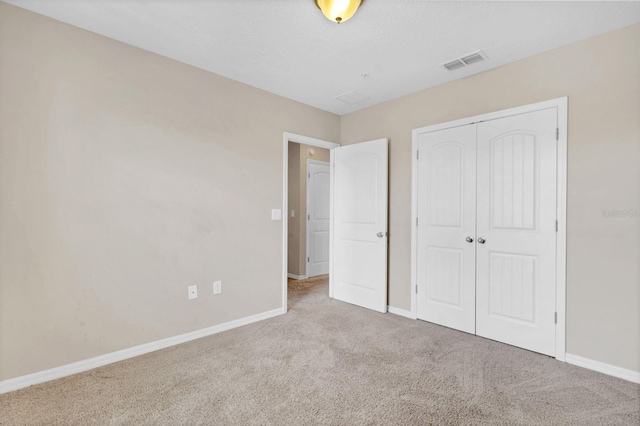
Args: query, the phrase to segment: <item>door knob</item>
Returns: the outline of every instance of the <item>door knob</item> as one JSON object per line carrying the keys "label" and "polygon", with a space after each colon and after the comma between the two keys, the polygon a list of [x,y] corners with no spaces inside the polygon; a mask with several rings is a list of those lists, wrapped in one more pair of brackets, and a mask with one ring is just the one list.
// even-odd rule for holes
{"label": "door knob", "polygon": [[467,241],[465,242],[471,243],[473,242],[473,238],[471,236],[467,236],[465,240]]}
{"label": "door knob", "polygon": [[377,235],[377,237],[381,238],[384,237],[384,233],[382,232],[378,232]]}
{"label": "door knob", "polygon": [[482,237],[479,237],[477,241],[478,243],[483,244],[487,241]]}

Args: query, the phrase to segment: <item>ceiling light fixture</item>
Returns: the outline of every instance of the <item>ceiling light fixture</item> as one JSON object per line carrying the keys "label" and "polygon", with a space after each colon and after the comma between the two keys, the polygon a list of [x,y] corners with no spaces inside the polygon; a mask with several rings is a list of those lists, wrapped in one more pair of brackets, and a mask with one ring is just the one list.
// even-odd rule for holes
{"label": "ceiling light fixture", "polygon": [[348,20],[355,14],[358,8],[364,0],[315,0],[316,5],[322,12],[326,18],[339,24]]}

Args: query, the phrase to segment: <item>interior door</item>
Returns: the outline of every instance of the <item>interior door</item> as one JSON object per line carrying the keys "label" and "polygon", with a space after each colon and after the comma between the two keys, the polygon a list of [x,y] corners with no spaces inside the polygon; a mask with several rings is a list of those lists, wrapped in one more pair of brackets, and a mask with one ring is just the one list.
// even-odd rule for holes
{"label": "interior door", "polygon": [[330,152],[334,169],[333,194],[333,269],[330,276],[333,298],[381,312],[387,312],[387,219],[388,197],[388,139],[381,139],[335,148]]}
{"label": "interior door", "polygon": [[468,125],[419,135],[418,143],[418,175],[417,278],[418,292],[417,297],[417,318],[471,333],[475,333],[475,283],[476,161],[476,125]]}
{"label": "interior door", "polygon": [[307,240],[307,277],[329,274],[330,238],[330,163],[307,160],[307,230],[306,234]]}
{"label": "interior door", "polygon": [[556,144],[557,110],[553,108],[544,110],[478,123],[477,236],[477,302],[476,331],[478,335],[555,357],[556,179]]}

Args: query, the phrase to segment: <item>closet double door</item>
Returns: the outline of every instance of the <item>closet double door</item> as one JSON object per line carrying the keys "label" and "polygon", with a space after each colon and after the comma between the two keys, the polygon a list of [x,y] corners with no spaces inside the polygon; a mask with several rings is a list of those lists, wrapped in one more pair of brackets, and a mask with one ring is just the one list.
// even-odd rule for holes
{"label": "closet double door", "polygon": [[422,134],[418,138],[417,182],[418,206],[417,249],[417,310],[418,318],[555,357],[556,232],[557,150],[557,109],[551,108]]}

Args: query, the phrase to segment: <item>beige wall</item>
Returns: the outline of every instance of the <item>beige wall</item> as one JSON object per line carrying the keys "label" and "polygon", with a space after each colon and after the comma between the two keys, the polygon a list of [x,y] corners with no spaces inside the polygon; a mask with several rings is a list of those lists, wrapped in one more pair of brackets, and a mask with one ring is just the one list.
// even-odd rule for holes
{"label": "beige wall", "polygon": [[[282,272],[281,222],[270,220],[270,210],[282,206],[282,139],[284,130],[331,141],[339,139],[339,117],[0,2],[0,381],[282,307]],[[187,301],[187,285],[199,284],[200,298]],[[222,279],[222,294],[212,296],[212,280]]]}
{"label": "beige wall", "polygon": [[341,120],[341,144],[347,144],[383,137],[390,137],[390,227],[389,304],[399,308],[410,310],[411,129],[564,96],[569,96],[568,212],[567,352],[640,372],[640,217],[608,219],[601,214],[604,209],[640,209],[640,23],[632,26],[513,63],[484,73],[443,85],[343,116]]}
{"label": "beige wall", "polygon": [[[288,261],[289,259],[288,269],[289,273],[301,276],[306,276],[306,222],[307,208],[306,204],[307,196],[307,160],[312,160],[330,162],[330,150],[291,142],[289,144],[289,196],[288,194],[289,222],[288,226],[289,232]],[[295,210],[295,217],[290,217],[291,209]],[[309,148],[314,150],[314,156],[309,155]]]}

